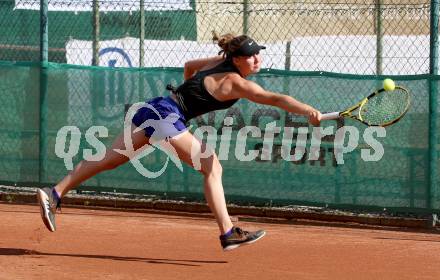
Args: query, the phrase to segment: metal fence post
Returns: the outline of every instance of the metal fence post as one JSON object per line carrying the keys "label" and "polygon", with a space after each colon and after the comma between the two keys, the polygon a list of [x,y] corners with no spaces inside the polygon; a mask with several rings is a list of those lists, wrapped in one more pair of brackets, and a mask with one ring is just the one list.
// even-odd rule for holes
{"label": "metal fence post", "polygon": [[[92,7],[92,22],[93,30],[92,53],[92,66],[100,66],[100,59],[99,55],[100,49],[100,13],[99,0],[93,0]],[[93,111],[92,114],[92,125],[97,125],[99,116],[97,112],[98,107],[100,106],[100,102],[105,102],[102,100],[106,99],[102,96],[102,92],[96,91],[94,93],[94,89],[98,89],[100,85],[100,80],[96,74],[94,74],[94,71],[90,71],[91,79],[92,82],[90,92],[93,92],[91,99]],[[95,177],[98,186],[101,186],[100,174]]]}
{"label": "metal fence post", "polygon": [[[427,205],[428,209],[433,209],[433,199],[436,195],[437,189],[438,172],[437,171],[438,160],[437,153],[437,136],[438,100],[438,91],[436,79],[431,78],[429,81],[429,150],[429,183],[428,201]],[[438,75],[438,49],[439,15],[439,0],[431,0],[430,23],[430,75]]]}
{"label": "metal fence post", "polygon": [[382,41],[383,37],[382,26],[382,0],[376,0],[376,14],[375,12],[376,18],[375,24],[376,42],[376,75],[381,75],[382,73],[382,54],[383,56],[382,47]]}
{"label": "metal fence post", "polygon": [[39,113],[40,117],[39,140],[39,183],[41,183],[45,180],[46,176],[47,164],[47,130],[48,122],[47,118],[48,102],[48,75],[47,71],[48,63],[48,0],[41,0],[40,3],[40,89],[40,101],[39,99],[40,104]]}
{"label": "metal fence post", "polygon": [[245,34],[247,35],[249,31],[249,5],[248,0],[244,0],[243,3],[243,34]]}
{"label": "metal fence post", "polygon": [[140,39],[139,48],[139,66],[140,68],[144,67],[144,50],[145,30],[145,13],[144,0],[140,0],[140,26],[139,41]]}
{"label": "metal fence post", "polygon": [[100,27],[99,6],[99,0],[93,0],[93,47],[93,52],[92,65],[94,66],[98,66],[99,64],[99,57],[100,43],[99,45],[100,37]]}

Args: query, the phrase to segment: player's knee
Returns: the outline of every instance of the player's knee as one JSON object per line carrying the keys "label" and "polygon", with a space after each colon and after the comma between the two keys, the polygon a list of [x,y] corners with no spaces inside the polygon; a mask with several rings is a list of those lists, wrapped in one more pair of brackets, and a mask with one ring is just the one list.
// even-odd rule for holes
{"label": "player's knee", "polygon": [[221,177],[222,175],[223,169],[221,164],[216,155],[214,155],[210,157],[203,160],[202,165],[201,172],[206,176],[212,176]]}

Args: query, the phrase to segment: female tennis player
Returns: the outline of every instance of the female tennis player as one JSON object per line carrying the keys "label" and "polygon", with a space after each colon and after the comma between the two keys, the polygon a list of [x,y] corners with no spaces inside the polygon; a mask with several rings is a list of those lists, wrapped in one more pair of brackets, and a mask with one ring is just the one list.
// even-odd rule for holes
{"label": "female tennis player", "polygon": [[[260,50],[266,49],[247,35],[234,36],[230,34],[219,36],[215,34],[213,39],[221,49],[218,56],[188,61],[184,66],[184,83],[172,91],[169,96],[155,98],[146,102],[144,107],[140,108],[133,117],[131,128],[131,137],[134,150],[139,151],[151,144],[155,134],[160,134],[165,141],[173,148],[181,160],[194,167],[193,154],[194,150],[203,151],[208,147],[189,132],[185,125],[190,119],[211,111],[228,108],[241,98],[245,98],[253,102],[275,106],[291,113],[306,116],[312,125],[320,125],[321,114],[318,110],[287,95],[267,91],[254,82],[245,79],[250,75],[259,72],[261,65],[261,59]],[[40,206],[42,218],[47,228],[51,231],[56,231],[55,213],[64,195],[84,181],[103,171],[113,169],[130,160],[130,158],[118,152],[125,149],[124,132],[115,140],[111,148],[107,150],[104,158],[99,161],[82,161],[65,177],[55,187],[39,189],[37,195]],[[220,243],[224,250],[231,250],[241,245],[253,243],[265,235],[265,230],[260,230],[251,232],[243,230],[233,225],[227,210],[222,183],[222,167],[216,155],[213,151],[210,157],[200,159],[200,165],[198,169],[204,177],[204,192],[206,200],[217,222],[220,232]],[[159,121],[153,126],[145,127],[152,120]],[[170,118],[174,124],[170,126]]]}

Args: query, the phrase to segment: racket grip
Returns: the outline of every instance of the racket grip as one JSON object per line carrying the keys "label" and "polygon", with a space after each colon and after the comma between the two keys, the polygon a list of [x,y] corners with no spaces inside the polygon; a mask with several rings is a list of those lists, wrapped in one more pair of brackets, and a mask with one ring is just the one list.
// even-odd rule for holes
{"label": "racket grip", "polygon": [[326,113],[321,115],[321,120],[329,120],[338,119],[340,115],[339,116],[339,112],[332,112],[330,113]]}

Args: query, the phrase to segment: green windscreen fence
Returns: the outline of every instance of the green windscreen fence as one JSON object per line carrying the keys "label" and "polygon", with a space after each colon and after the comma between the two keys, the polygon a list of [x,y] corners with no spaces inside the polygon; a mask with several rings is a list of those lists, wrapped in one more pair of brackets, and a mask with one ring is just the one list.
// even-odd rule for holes
{"label": "green windscreen fence", "polygon": [[[213,112],[191,121],[191,131],[195,133],[203,127],[212,127],[204,132],[204,137],[216,150],[224,168],[224,185],[227,199],[253,203],[328,205],[360,207],[381,207],[411,210],[440,209],[439,189],[430,189],[429,176],[430,165],[429,134],[429,89],[438,86],[438,78],[429,75],[395,77],[396,83],[408,89],[412,95],[412,105],[408,113],[398,124],[385,128],[386,136],[379,131],[368,131],[367,127],[352,120],[324,121],[321,126],[326,135],[314,151],[312,129],[304,118],[289,114],[274,107],[260,105],[241,100],[228,110]],[[93,136],[107,147],[122,130],[127,109],[133,104],[153,97],[166,95],[166,83],[182,83],[182,69],[175,68],[147,69],[116,69],[97,67],[83,67],[50,63],[48,69],[48,104],[46,110],[40,110],[39,101],[40,67],[32,63],[0,63],[1,104],[0,119],[0,177],[2,182],[54,184],[67,174],[69,166],[77,163],[90,153],[95,155],[101,147],[91,140]],[[323,111],[339,110],[351,105],[382,85],[380,77],[335,74],[322,72],[296,72],[265,70],[251,79],[269,90],[286,93]],[[97,189],[197,197],[203,197],[202,175],[185,165],[183,171],[163,152],[156,150],[140,160],[142,167],[152,173],[167,169],[155,178],[147,178],[130,163],[113,170],[105,172],[85,182],[84,185]],[[351,140],[355,148],[338,156],[336,145],[337,131],[342,135],[346,147]],[[48,154],[43,164],[38,152],[41,141],[46,141]],[[253,127],[254,133],[248,133],[245,140],[237,134],[247,127]],[[40,111],[47,111],[47,123],[40,123]],[[41,138],[40,131],[44,125],[48,134]],[[299,149],[295,157],[295,147],[305,146],[304,150]],[[233,122],[224,121],[231,117]]]}
{"label": "green windscreen fence", "polygon": [[[217,55],[220,48],[212,42],[212,32],[247,34],[266,47],[262,52],[262,71],[250,78],[268,90],[288,94],[325,112],[338,111],[352,105],[381,86],[384,78],[389,77],[411,92],[412,102],[409,112],[400,122],[383,130],[366,127],[352,120],[324,121],[319,131],[308,125],[307,120],[275,108],[241,100],[228,110],[212,112],[190,122],[190,130],[214,147],[224,168],[224,184],[227,200],[239,203],[282,205],[296,204],[343,207],[433,212],[440,210],[438,91],[438,1],[400,0],[343,1],[237,0],[226,1],[206,0],[83,0],[0,0],[0,163],[0,183],[32,186],[51,185],[59,181],[82,159],[97,159],[122,130],[124,119],[132,104],[167,94],[166,84],[179,85],[182,81],[182,67],[187,60]],[[141,165],[129,163],[114,170],[105,172],[85,182],[82,187],[94,190],[138,193],[192,199],[203,199],[202,176],[190,167],[180,165],[162,151],[155,150],[139,160]]]}

